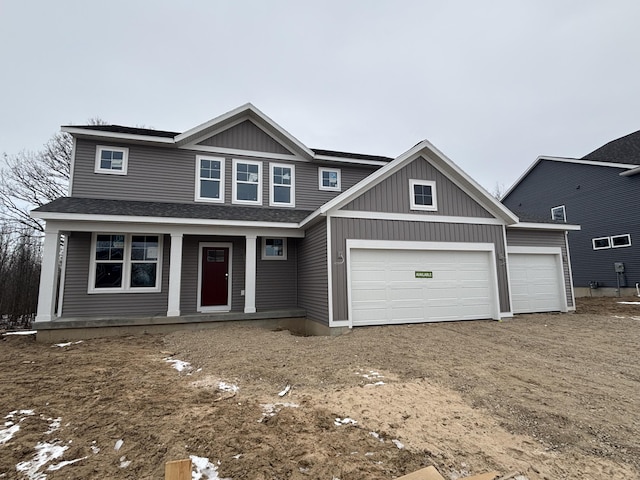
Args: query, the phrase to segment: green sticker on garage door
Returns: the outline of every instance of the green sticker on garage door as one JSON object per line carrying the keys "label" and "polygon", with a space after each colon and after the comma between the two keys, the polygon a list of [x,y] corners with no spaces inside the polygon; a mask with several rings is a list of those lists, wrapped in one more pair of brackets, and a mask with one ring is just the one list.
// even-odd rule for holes
{"label": "green sticker on garage door", "polygon": [[415,271],[415,278],[433,278],[433,272],[431,271]]}

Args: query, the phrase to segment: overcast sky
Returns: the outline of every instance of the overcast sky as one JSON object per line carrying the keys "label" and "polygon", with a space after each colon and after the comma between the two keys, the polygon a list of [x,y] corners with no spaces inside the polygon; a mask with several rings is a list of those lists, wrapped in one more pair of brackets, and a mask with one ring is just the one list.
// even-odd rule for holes
{"label": "overcast sky", "polygon": [[428,139],[484,187],[492,191],[498,183],[508,188],[539,155],[580,157],[611,140],[640,129],[640,2],[633,0],[378,1],[374,0],[270,1],[166,1],[162,0],[54,1],[0,0],[0,151],[12,155],[24,149],[37,149],[64,124],[82,124],[94,116],[115,124],[184,131],[250,101],[308,147],[396,157],[422,139]]}

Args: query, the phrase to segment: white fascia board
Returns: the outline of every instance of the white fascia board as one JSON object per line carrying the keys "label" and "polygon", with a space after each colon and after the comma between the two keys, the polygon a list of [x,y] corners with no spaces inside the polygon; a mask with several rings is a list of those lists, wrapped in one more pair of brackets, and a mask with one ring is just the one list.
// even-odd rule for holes
{"label": "white fascia board", "polygon": [[327,214],[327,216],[334,217],[348,218],[369,219],[407,221],[420,222],[447,223],[470,224],[497,225],[505,225],[504,221],[498,218],[449,216],[439,215],[415,214],[386,212],[368,211],[340,210],[336,210]]}
{"label": "white fascia board", "polygon": [[623,172],[618,175],[622,176],[632,176],[640,173],[640,167],[636,167]]}
{"label": "white fascia board", "polygon": [[384,166],[389,164],[391,162],[380,161],[374,160],[354,159],[342,157],[337,157],[325,155],[317,155],[313,155],[315,160],[332,162],[347,163],[362,165],[380,166]]}
{"label": "white fascia board", "polygon": [[235,158],[240,157],[262,158],[292,161],[298,161],[307,162],[311,161],[298,156],[283,154],[245,150],[240,150],[222,147],[199,145],[184,145],[177,148],[183,149],[208,153],[222,155],[231,156]]}
{"label": "white fascia board", "polygon": [[581,230],[581,226],[572,224],[554,224],[544,223],[524,222],[520,222],[513,225],[508,225],[507,228],[521,229],[544,230],[576,231]]}
{"label": "white fascia board", "polygon": [[159,143],[171,145],[175,144],[174,138],[145,135],[120,133],[116,132],[109,132],[90,129],[84,129],[80,127],[62,127],[60,131],[74,135],[78,135],[103,138],[104,139],[122,140],[137,141],[153,143]]}

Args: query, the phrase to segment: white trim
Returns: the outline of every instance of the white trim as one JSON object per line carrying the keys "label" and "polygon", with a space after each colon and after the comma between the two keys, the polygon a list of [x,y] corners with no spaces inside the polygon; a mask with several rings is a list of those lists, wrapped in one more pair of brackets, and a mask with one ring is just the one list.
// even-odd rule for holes
{"label": "white trim", "polygon": [[[119,175],[127,175],[128,164],[129,148],[125,147],[117,147],[101,145],[96,145],[95,162],[94,169],[94,173],[102,174]],[[106,151],[119,152],[123,154],[122,166],[121,170],[106,169],[101,167],[101,155],[102,151]]]}
{"label": "white trim", "polygon": [[[225,183],[225,157],[217,157],[200,155],[196,155],[195,176],[195,196],[194,200],[197,202],[216,203],[224,203]],[[220,162],[220,179],[204,179],[200,177],[201,165],[202,160],[216,161]],[[203,197],[201,196],[201,181],[219,181],[219,198]]]}
{"label": "white trim", "polygon": [[[287,248],[288,250],[287,242],[287,238],[285,237],[263,236],[261,244],[261,260],[268,261],[277,260],[275,261],[287,260]],[[266,256],[266,246],[267,240],[283,240],[283,256]]]}
{"label": "white trim", "polygon": [[512,311],[507,311],[509,312],[500,312],[500,319],[505,318],[512,318],[514,315]]}
{"label": "white trim", "polygon": [[637,168],[632,168],[619,174],[620,176],[624,176],[626,177],[635,175],[639,173],[640,173],[640,167],[635,167]]}
{"label": "white trim", "polygon": [[509,269],[508,252],[508,246],[507,239],[506,226],[503,224],[502,229],[503,244],[504,252],[504,260],[503,265],[505,269],[507,284],[508,295],[509,307],[511,311],[507,313],[510,313],[512,317],[513,315],[512,311],[513,307],[513,301],[512,294],[511,281]]}
{"label": "white trim", "polygon": [[65,239],[64,244],[62,255],[60,273],[60,283],[58,293],[58,302],[56,314],[56,317],[62,317],[64,295],[67,264],[67,256],[69,245],[69,233],[63,234]]}
{"label": "white trim", "polygon": [[[161,292],[163,267],[162,262],[164,250],[163,249],[163,233],[143,233],[131,232],[127,233],[115,230],[115,231],[92,231],[87,294],[98,294],[115,293],[119,294],[124,293],[157,293]],[[121,262],[117,261],[104,261],[96,259],[96,247],[98,235],[120,235],[124,236],[123,258]],[[133,236],[156,236],[158,239],[157,261],[150,261],[131,260],[132,239]],[[120,287],[100,288],[95,288],[96,272],[97,263],[122,263],[122,278]],[[156,281],[154,287],[131,287],[131,279],[132,263],[156,263]]]}
{"label": "white trim", "polygon": [[562,213],[562,219],[558,221],[566,222],[566,210],[565,205],[558,205],[560,206],[552,207],[551,210],[551,219],[555,221],[556,221],[555,215],[554,214],[554,210],[556,210],[561,209]]}
{"label": "white trim", "polygon": [[[597,250],[610,249],[611,247],[611,240],[609,236],[603,236],[605,237],[600,237],[592,238],[592,248],[593,250]],[[596,246],[595,242],[599,240],[606,240],[608,245],[600,247],[596,247]]]}
{"label": "white trim", "polygon": [[[415,179],[409,179],[409,186],[410,208],[411,210],[432,211],[437,211],[437,202],[436,183],[435,181]],[[423,186],[427,186],[431,188],[432,203],[429,205],[417,204],[415,200],[415,195],[414,188],[416,185]]]}
{"label": "white trim", "polygon": [[86,129],[79,127],[72,127],[68,126],[61,128],[61,131],[74,135],[79,135],[93,137],[98,137],[107,139],[124,140],[137,140],[147,142],[170,144],[174,144],[174,137],[160,137],[148,135],[119,133],[117,132],[110,132],[90,129]]}
{"label": "white trim", "polygon": [[[319,190],[326,191],[338,191],[338,192],[342,190],[341,185],[341,168],[323,167],[318,167],[318,186]],[[337,174],[337,187],[324,186],[323,181],[323,173],[325,172],[329,173],[334,172]]]}
{"label": "white trim", "polygon": [[187,145],[178,147],[180,149],[196,151],[216,155],[222,155],[228,157],[245,157],[258,158],[262,159],[267,158],[276,160],[280,160],[304,162],[310,162],[300,156],[266,152],[236,149],[223,147],[200,145]]}
{"label": "white trim", "polygon": [[[574,311],[576,310],[575,295],[573,282],[572,267],[570,256],[570,251],[568,241],[568,232],[565,232],[565,248],[567,257],[566,258],[568,269],[570,290],[572,302],[572,307],[568,307],[568,309]],[[566,290],[566,284],[565,287]]]}
{"label": "white trim", "polygon": [[330,323],[330,327],[346,327],[351,328],[353,327],[349,324],[349,320],[333,320],[331,324]]}
{"label": "white trim", "polygon": [[245,243],[245,300],[244,313],[255,313],[256,311],[255,299],[256,295],[257,263],[257,237],[252,235],[247,235]]}
{"label": "white trim", "polygon": [[355,159],[343,157],[337,157],[325,155],[314,155],[314,160],[336,162],[357,164],[362,165],[379,166],[383,166],[388,165],[392,161],[384,162],[386,161],[369,160],[359,159]]}
{"label": "white trim", "polygon": [[538,254],[547,255],[551,254],[556,255],[561,255],[561,247],[545,247],[523,246],[507,246],[507,254]]}
{"label": "white trim", "polygon": [[565,224],[539,223],[528,222],[520,222],[513,225],[507,225],[507,228],[523,229],[542,230],[553,230],[576,231],[581,230],[581,225]]}
{"label": "white trim", "polygon": [[[269,205],[272,206],[291,207],[295,207],[295,165],[269,162]],[[290,169],[290,185],[282,184],[275,185],[274,180],[274,168],[278,167]],[[276,202],[275,199],[274,189],[276,186],[285,187],[289,187],[290,192],[290,202]]]}
{"label": "white trim", "polygon": [[[232,303],[232,271],[233,244],[230,242],[198,242],[198,271],[197,294],[197,312],[204,313],[213,312],[230,311]],[[202,280],[202,250],[207,247],[211,247],[228,248],[228,271],[227,284],[228,296],[226,305],[214,306],[202,306],[201,300]]]}
{"label": "white trim", "polygon": [[[628,247],[632,245],[631,241],[631,237],[630,234],[620,234],[618,235],[613,235],[610,237],[611,241],[611,248],[621,248]],[[614,238],[620,238],[622,237],[627,237],[628,239],[628,244],[622,245],[614,245]]]}
{"label": "white trim", "polygon": [[180,316],[180,303],[181,287],[182,265],[183,243],[183,233],[171,233],[169,276],[167,310],[167,317],[176,316]]}
{"label": "white trim", "polygon": [[76,137],[72,137],[72,147],[70,163],[69,181],[68,190],[68,196],[71,197],[72,195],[74,175],[75,173],[75,167],[76,159],[75,161],[76,149]]}
{"label": "white trim", "polygon": [[490,295],[493,304],[492,311],[492,317],[495,321],[500,319],[500,306],[498,277],[496,264],[495,245],[491,243],[442,242],[418,241],[396,241],[374,240],[346,239],[346,255],[347,261],[346,270],[348,319],[350,328],[353,328],[353,322],[351,282],[350,274],[351,256],[351,250],[357,249],[400,250],[443,251],[470,251],[485,252],[489,254],[489,281],[491,290]]}
{"label": "white trim", "polygon": [[[327,239],[326,237],[327,253],[327,275],[328,283],[327,281],[328,295],[327,297],[328,301],[328,315],[329,327],[336,326],[333,317],[333,273],[332,248],[331,225],[331,217],[325,217],[326,225],[326,231]],[[348,252],[344,253],[348,255]],[[351,327],[350,323],[348,326]]]}
{"label": "white trim", "polygon": [[[263,162],[259,161],[240,159],[233,159],[232,178],[232,204],[249,205],[262,205],[262,189],[263,181],[262,166]],[[237,177],[237,168],[238,164],[254,165],[258,166],[258,178],[256,187],[257,189],[257,200],[237,200],[237,186],[238,182]],[[254,182],[242,181],[243,184],[254,184]]]}
{"label": "white trim", "polygon": [[494,225],[504,225],[503,221],[494,217],[461,217],[429,214],[413,213],[400,213],[388,212],[366,211],[344,210],[331,211],[330,216],[334,217],[368,219],[391,220],[422,222],[449,223],[473,224]]}
{"label": "white trim", "polygon": [[58,270],[59,244],[59,231],[48,224],[45,229],[41,265],[41,272],[39,286],[37,314],[34,323],[36,327],[38,322],[52,321],[55,312],[55,300],[57,291],[56,287]]}

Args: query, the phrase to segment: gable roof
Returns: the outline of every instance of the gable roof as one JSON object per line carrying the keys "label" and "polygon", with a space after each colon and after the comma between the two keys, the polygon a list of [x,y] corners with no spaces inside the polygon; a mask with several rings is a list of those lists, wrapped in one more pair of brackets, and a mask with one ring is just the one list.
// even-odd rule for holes
{"label": "gable roof", "polygon": [[640,130],[609,142],[581,158],[588,160],[592,160],[606,162],[622,163],[629,164],[640,165]]}
{"label": "gable roof", "polygon": [[383,167],[377,170],[346,191],[336,197],[322,206],[300,224],[305,225],[319,216],[331,211],[339,209],[369,189],[380,183],[418,157],[423,156],[471,197],[493,215],[508,224],[514,224],[518,222],[518,217],[505,206],[497,200],[433,145],[425,139]]}

